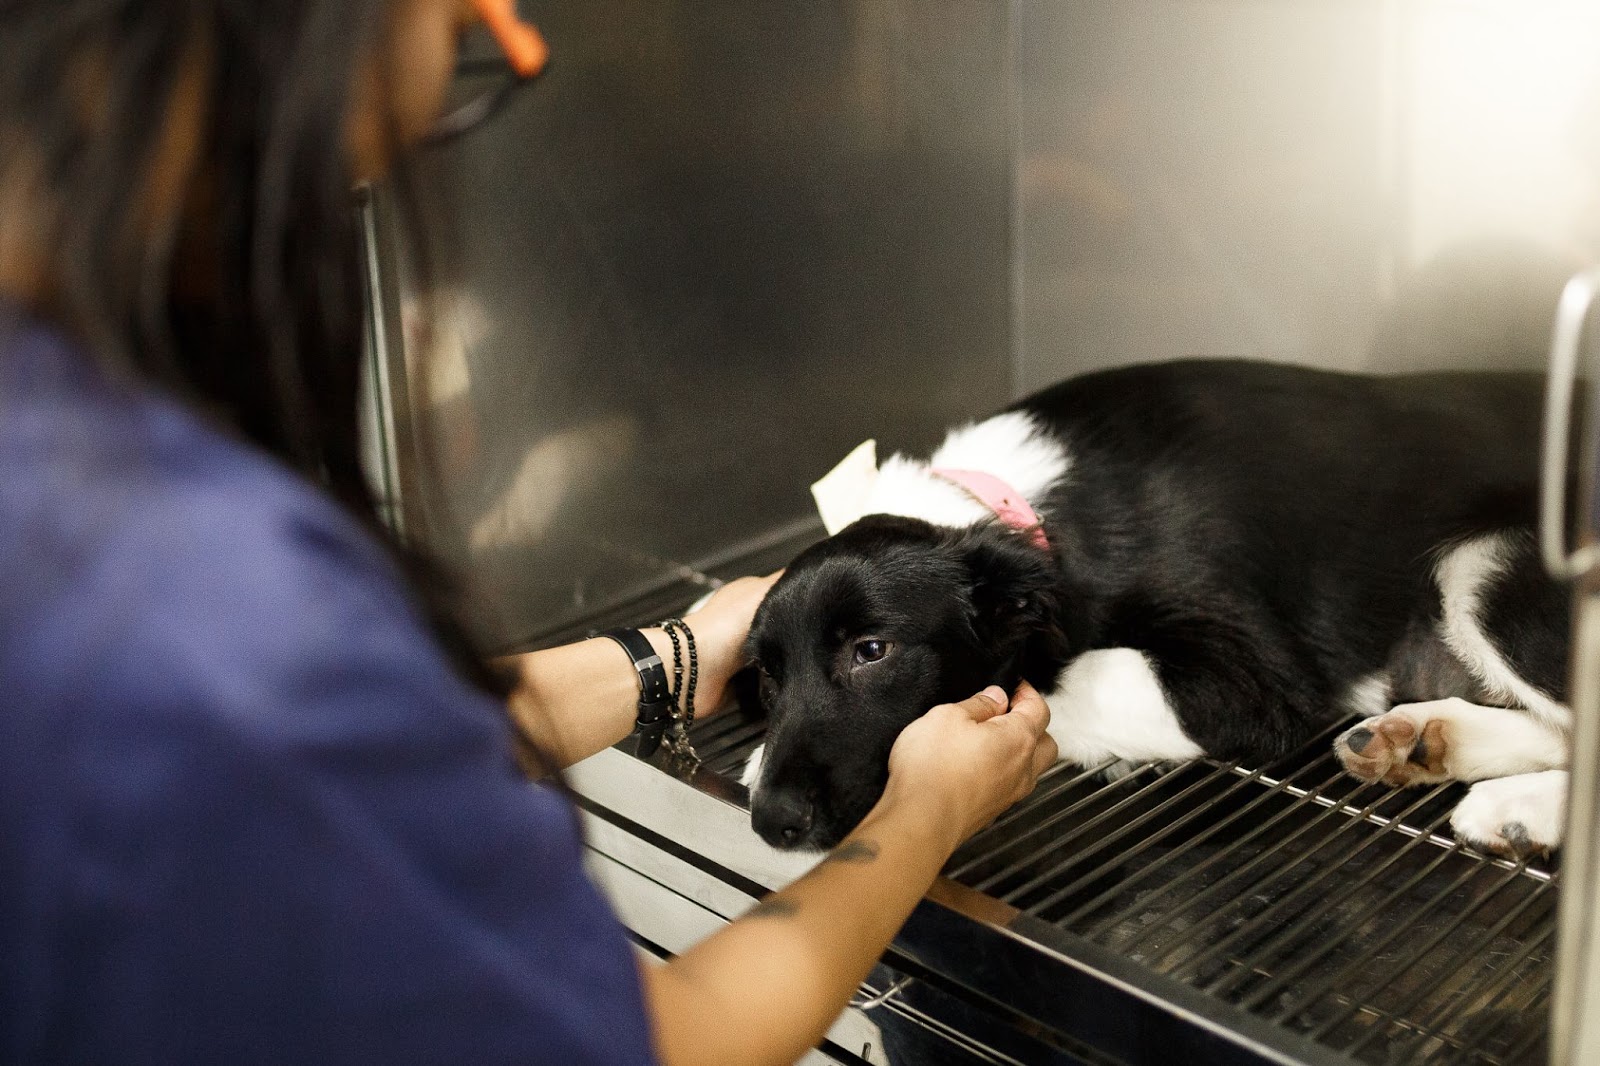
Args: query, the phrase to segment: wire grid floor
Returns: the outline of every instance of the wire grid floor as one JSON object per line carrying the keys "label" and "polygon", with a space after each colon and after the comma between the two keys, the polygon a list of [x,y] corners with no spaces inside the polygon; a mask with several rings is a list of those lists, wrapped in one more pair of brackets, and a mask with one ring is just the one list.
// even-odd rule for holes
{"label": "wire grid floor", "polygon": [[[1290,756],[1259,768],[1205,759],[1179,765],[1086,768],[1059,765],[1047,773],[1032,797],[965,845],[950,862],[946,875],[1243,1011],[1260,1016],[1361,1063],[1445,1066],[1533,1063],[1544,1061],[1555,942],[1557,870],[1548,860],[1509,861],[1479,854],[1452,839],[1447,818],[1465,790],[1460,784],[1404,789],[1365,785],[1344,774],[1331,751],[1335,725]],[[762,723],[730,713],[697,725],[692,736],[705,769],[733,779],[764,732]]]}

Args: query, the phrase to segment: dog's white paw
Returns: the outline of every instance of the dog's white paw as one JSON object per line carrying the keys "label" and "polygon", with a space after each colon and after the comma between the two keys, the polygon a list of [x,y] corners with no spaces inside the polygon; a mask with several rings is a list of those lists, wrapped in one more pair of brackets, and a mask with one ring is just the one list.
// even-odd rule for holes
{"label": "dog's white paw", "polygon": [[1346,770],[1360,779],[1398,786],[1437,783],[1448,780],[1479,781],[1505,778],[1566,766],[1567,738],[1527,711],[1474,705],[1458,697],[1397,706],[1386,714],[1366,719],[1336,738],[1333,749]]}
{"label": "dog's white paw", "polygon": [[1474,785],[1452,814],[1451,825],[1458,838],[1481,850],[1505,856],[1516,857],[1548,852],[1560,845],[1564,822],[1568,772],[1561,770],[1549,770],[1483,781]]}
{"label": "dog's white paw", "polygon": [[1414,714],[1408,707],[1394,709],[1383,715],[1366,719],[1337,737],[1334,742],[1335,754],[1347,772],[1364,781],[1399,786],[1438,782],[1449,779],[1444,764],[1449,741],[1444,720]]}

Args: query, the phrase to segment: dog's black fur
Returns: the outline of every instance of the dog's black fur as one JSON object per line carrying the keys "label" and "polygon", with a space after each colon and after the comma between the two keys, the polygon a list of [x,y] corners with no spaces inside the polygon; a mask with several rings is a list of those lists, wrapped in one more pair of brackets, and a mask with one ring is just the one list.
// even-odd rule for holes
{"label": "dog's black fur", "polygon": [[[1067,661],[1090,648],[1128,647],[1144,651],[1185,733],[1211,756],[1260,760],[1288,751],[1336,715],[1351,684],[1382,669],[1394,669],[1396,702],[1475,695],[1474,680],[1439,643],[1433,566],[1442,550],[1474,534],[1516,530],[1519,557],[1484,596],[1484,628],[1524,679],[1559,697],[1565,687],[1566,603],[1561,590],[1544,576],[1532,552],[1541,381],[1535,374],[1463,373],[1373,377],[1241,361],[1185,361],[1099,372],[1054,386],[1018,403],[1067,448],[1070,472],[1038,506],[1047,515],[1048,553],[995,522],[958,530],[900,517],[870,515],[798,556],[758,611],[749,642],[770,724],[754,824],[769,842],[786,847],[828,847],[849,832],[882,793],[889,749],[902,728],[934,704],[966,698],[990,682],[1011,688],[1022,677],[1048,692]],[[886,641],[888,654],[873,663],[855,659],[865,639]]]}

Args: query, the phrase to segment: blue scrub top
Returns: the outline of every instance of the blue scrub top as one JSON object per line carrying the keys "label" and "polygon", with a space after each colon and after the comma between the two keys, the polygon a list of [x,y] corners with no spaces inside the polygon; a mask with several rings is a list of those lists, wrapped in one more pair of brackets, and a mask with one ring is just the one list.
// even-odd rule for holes
{"label": "blue scrub top", "polygon": [[635,962],[624,932],[582,871],[574,814],[562,797],[518,778],[502,710],[453,676],[380,549],[348,517],[296,476],[151,391],[110,384],[58,333],[0,310],[0,1062],[189,1063],[646,1063],[653,1058]]}

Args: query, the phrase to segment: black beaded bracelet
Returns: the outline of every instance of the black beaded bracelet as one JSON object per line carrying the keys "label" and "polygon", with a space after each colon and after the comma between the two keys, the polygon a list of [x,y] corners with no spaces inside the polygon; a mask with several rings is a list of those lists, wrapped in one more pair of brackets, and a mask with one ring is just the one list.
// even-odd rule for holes
{"label": "black beaded bracelet", "polygon": [[[673,646],[675,661],[675,680],[673,694],[675,704],[682,697],[681,705],[686,728],[694,722],[694,698],[698,677],[698,660],[696,642],[692,631],[679,617],[662,621],[661,626],[668,634]],[[681,686],[682,670],[678,637],[680,632],[689,654],[688,683],[686,689]]]}
{"label": "black beaded bracelet", "polygon": [[635,742],[634,754],[641,758],[648,758],[658,749],[667,726],[673,716],[675,701],[669,688],[663,662],[648,640],[637,628],[614,629],[597,635],[616,642],[628,655],[639,677],[641,686],[634,732]]}
{"label": "black beaded bracelet", "polygon": [[662,621],[659,626],[668,637],[671,644],[673,656],[673,676],[671,694],[675,718],[677,717],[683,694],[684,667],[681,643],[676,626],[680,624],[675,618]]}
{"label": "black beaded bracelet", "polygon": [[[666,632],[672,644],[674,653],[674,684],[672,694],[675,715],[679,713],[681,696],[681,713],[674,730],[680,754],[693,755],[693,750],[688,738],[688,731],[695,719],[695,695],[698,678],[698,658],[696,642],[691,628],[681,618],[671,618],[660,623],[661,628]],[[687,651],[689,662],[687,684],[683,684],[682,648],[679,641],[680,633]]]}

